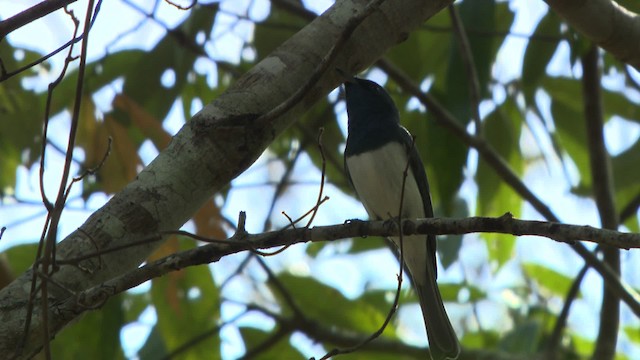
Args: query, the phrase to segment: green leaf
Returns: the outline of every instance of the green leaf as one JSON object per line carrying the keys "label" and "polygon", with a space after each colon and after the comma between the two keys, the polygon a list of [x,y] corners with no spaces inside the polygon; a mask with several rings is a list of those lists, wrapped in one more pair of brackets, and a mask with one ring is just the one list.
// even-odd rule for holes
{"label": "green leaf", "polygon": [[372,250],[376,250],[387,246],[386,240],[381,237],[367,237],[365,238],[353,238],[350,249],[349,248],[349,253],[356,254]]}
{"label": "green leaf", "polygon": [[[22,164],[18,149],[7,146],[6,148],[0,145],[0,156],[4,160],[0,162],[0,199],[7,193],[12,195],[16,186],[16,171],[18,166]],[[3,140],[4,136],[0,136],[0,143],[9,144]]]}
{"label": "green leaf", "polygon": [[590,358],[595,348],[595,341],[580,336],[573,333],[571,336],[571,344],[575,350],[578,354],[580,359]]}
{"label": "green leaf", "polygon": [[[290,293],[299,308],[304,309],[305,315],[316,321],[320,321],[331,326],[336,326],[349,331],[355,331],[360,333],[369,334],[377,330],[384,321],[389,309],[382,311],[375,306],[360,298],[352,300],[345,298],[338,290],[323,284],[312,278],[297,277],[286,273],[278,275],[278,279]],[[270,285],[280,304],[286,311],[286,316],[291,312],[278,290]],[[382,336],[387,337],[395,337],[395,330],[389,325]],[[331,299],[331,301],[318,301],[318,299]]]}
{"label": "green leaf", "polygon": [[338,359],[351,360],[404,360],[427,359],[429,358],[426,348],[420,352],[415,351],[411,353],[403,353],[399,351],[394,352],[390,351],[386,353],[379,350],[375,351],[367,351],[365,346],[363,349],[347,354],[337,357]]}
{"label": "green leaf", "polygon": [[636,344],[640,344],[640,333],[637,326],[623,326],[622,329],[625,334],[628,338],[630,340],[634,343]]}
{"label": "green leaf", "polygon": [[123,293],[122,305],[124,312],[124,320],[126,323],[130,323],[138,321],[139,317],[145,309],[146,310],[150,305],[151,297],[150,292],[140,293],[133,293],[128,291],[128,292]]}
{"label": "green leaf", "polygon": [[542,337],[543,330],[541,324],[536,321],[528,321],[519,325],[507,334],[500,342],[500,348],[510,354],[529,354],[531,355],[536,353],[540,345],[540,341]]}
{"label": "green leaf", "polygon": [[52,358],[61,359],[76,359],[80,360],[87,359],[100,359],[111,360],[124,359],[124,354],[120,345],[120,331],[124,323],[124,318],[122,308],[122,296],[116,296],[109,299],[99,311],[92,311],[87,313],[76,323],[66,328],[56,335],[55,341],[51,342]]}
{"label": "green leaf", "polygon": [[[487,116],[483,124],[483,132],[484,138],[496,151],[499,156],[504,159],[515,173],[521,175],[523,171],[523,161],[519,151],[519,141],[523,117],[516,104],[512,100],[508,100]],[[480,157],[476,177],[476,181],[478,185],[478,216],[500,216],[507,212],[511,212],[516,217],[520,216],[522,205],[522,199],[502,178],[484,159]],[[500,266],[512,258],[515,243],[515,237],[510,235],[496,234],[481,234],[487,244],[490,259],[497,260]]]}
{"label": "green leaf", "polygon": [[[454,263],[458,258],[459,251],[462,247],[462,243],[463,235],[439,235],[437,238],[437,250],[442,264],[445,269]],[[470,216],[467,202],[457,196],[454,201],[452,217],[462,218]]]}
{"label": "green leaf", "polygon": [[479,288],[471,284],[465,282],[460,284],[454,283],[440,283],[438,284],[441,294],[443,301],[447,302],[456,303],[460,303],[459,296],[462,291],[466,296],[465,303],[474,303],[486,299],[487,293]]}
{"label": "green leaf", "polygon": [[149,360],[162,359],[167,357],[169,353],[167,349],[163,338],[160,333],[158,326],[154,326],[151,331],[144,345],[137,354],[141,360]]}
{"label": "green leaf", "polygon": [[[16,75],[0,83],[0,198],[6,192],[11,194],[16,185],[16,170],[19,165],[24,165],[28,167],[38,158],[40,151],[42,132],[43,109],[38,106],[38,98],[34,91],[23,89],[22,81],[25,77],[33,75],[34,68]],[[23,58],[21,62],[15,60],[14,55],[15,51],[25,51],[13,47],[6,41],[1,41],[0,46],[0,58],[3,63],[3,69],[10,71],[16,70],[27,62]],[[25,56],[31,56],[32,52],[26,51]]]}
{"label": "green leaf", "polygon": [[[280,159],[290,156],[292,145],[296,144],[307,153],[320,172],[322,168],[324,153],[325,175],[325,181],[337,186],[345,193],[353,193],[351,186],[348,182],[343,164],[343,148],[346,140],[336,121],[334,109],[334,105],[325,98],[303,114],[299,121],[289,128],[271,144],[270,149],[276,153]],[[318,137],[322,127],[322,154],[318,145]]]}
{"label": "green leaf", "polygon": [[554,270],[538,264],[530,263],[524,263],[522,266],[524,271],[527,276],[535,280],[542,287],[546,289],[556,296],[563,297],[566,295],[573,282],[573,279]]}
{"label": "green leaf", "polygon": [[218,83],[216,87],[212,88],[207,81],[207,75],[199,74],[192,70],[189,71],[187,75],[187,80],[180,95],[182,102],[184,119],[191,119],[191,114],[201,109],[193,109],[193,104],[194,100],[200,100],[204,106],[205,105],[222,94],[228,88],[222,78],[224,74],[219,66],[218,69]]}
{"label": "green leaf", "polygon": [[[462,1],[458,6],[460,16],[465,28],[472,54],[479,85],[480,97],[487,97],[489,93],[488,83],[491,76],[491,71],[500,41],[500,37],[484,36],[480,35],[487,32],[502,32],[510,27],[514,17],[507,4],[498,4],[493,0]],[[464,63],[458,40],[454,37],[451,41],[456,43],[452,44],[446,85],[446,90],[450,102],[447,107],[458,117],[462,119],[469,119],[471,112],[469,98],[469,75]]]}
{"label": "green leaf", "polygon": [[423,79],[430,73],[438,73],[447,69],[448,58],[450,54],[450,40],[451,35],[450,31],[439,31],[430,29],[447,29],[451,27],[450,16],[446,11],[441,11],[430,18],[426,24],[426,29],[409,34],[408,39],[389,50],[386,55],[386,58],[399,68],[406,72],[409,77],[413,79]]}
{"label": "green leaf", "polygon": [[[623,152],[612,158],[612,169],[614,177],[615,187],[616,194],[628,191],[626,190],[631,190],[631,195],[634,195],[638,193],[638,178],[634,171],[630,171],[631,169],[635,169],[640,162],[640,141],[638,141],[632,146]],[[633,197],[626,197],[627,201]],[[624,201],[626,199],[622,198],[618,200]]]}
{"label": "green leaf", "polygon": [[[181,93],[187,81],[187,77],[192,70],[195,61],[202,51],[196,41],[196,37],[199,32],[210,35],[217,12],[217,7],[212,11],[212,7],[196,6],[191,11],[188,17],[176,28],[166,34],[153,49],[147,52],[135,63],[127,71],[123,88],[124,93],[159,121],[163,120],[176,99]],[[163,86],[160,79],[166,71],[173,71],[175,76],[175,83],[170,87]],[[127,115],[121,112],[114,112],[114,116],[123,124],[128,125],[131,120]]]}
{"label": "green leaf", "polygon": [[[191,267],[171,273],[162,277],[153,279],[151,293],[153,305],[156,309],[158,319],[157,326],[164,345],[168,351],[172,351],[216,327],[220,316],[219,310],[220,302],[218,291],[214,284],[210,269],[204,265],[197,267]],[[181,354],[177,359],[209,359],[220,358],[220,340],[216,332],[206,341],[202,341],[189,348],[187,352]],[[181,239],[180,244],[181,250],[192,248],[196,245],[193,240]]]}
{"label": "green leaf", "polygon": [[425,165],[429,181],[433,203],[439,209],[436,216],[449,216],[456,211],[457,205],[458,191],[463,181],[463,171],[466,161],[469,147],[449,131],[436,124],[430,113],[422,114],[415,111],[405,113],[403,118],[407,127],[416,138],[416,146]]}
{"label": "green leaf", "polygon": [[[389,312],[392,305],[395,294],[395,288],[393,291],[387,290],[368,290],[361,295],[358,299],[377,309],[381,313],[385,314]],[[413,302],[417,302],[418,300],[417,296],[410,297],[406,296],[410,292],[402,292],[401,295],[400,302],[401,306],[405,301],[405,299],[410,300]]]}
{"label": "green leaf", "polygon": [[[582,84],[580,80],[560,77],[546,77],[540,81],[544,89],[553,100],[564,105],[577,112],[582,112],[584,108],[582,90]],[[639,121],[640,110],[637,105],[628,98],[624,93],[616,91],[612,91],[605,88],[601,88],[605,121],[608,121],[613,115],[617,115],[626,119],[633,121]],[[584,117],[573,119],[584,125]]]}
{"label": "green leaf", "polygon": [[583,111],[572,106],[558,99],[552,98],[551,111],[554,121],[556,127],[556,131],[553,135],[554,139],[562,150],[566,152],[577,167],[580,178],[580,186],[582,194],[590,194],[589,190],[591,186],[590,164],[588,154],[586,132],[583,119]]}
{"label": "green leaf", "polygon": [[[636,142],[633,146],[623,152],[612,158],[612,170],[614,182],[614,187],[616,210],[620,213],[640,192],[640,184],[637,180],[637,176],[633,176],[635,172],[629,170],[635,168],[640,160],[640,142]],[[631,216],[624,222],[631,232],[638,232],[638,220],[637,216]]]}
{"label": "green leaf", "polygon": [[[463,169],[466,163],[468,147],[449,131],[436,124],[430,112],[425,113],[418,110],[408,110],[405,104],[410,99],[404,94],[390,93],[398,107],[402,123],[415,138],[415,146],[419,153],[427,173],[434,210],[436,216],[449,216],[458,211],[458,192],[463,179]],[[435,96],[440,97],[438,93],[432,90]]]}
{"label": "green leaf", "polygon": [[[83,91],[85,91],[85,97],[97,91],[126,74],[127,70],[131,68],[144,57],[145,52],[141,50],[124,50],[115,53],[109,54],[102,58],[92,62],[86,65]],[[55,87],[51,105],[51,114],[53,115],[58,113],[65,109],[71,109],[75,98],[78,75],[78,70],[76,69],[67,73],[60,85]],[[42,93],[39,100],[43,107],[46,101],[47,93]]]}
{"label": "green leaf", "polygon": [[553,11],[549,11],[539,22],[528,43],[524,56],[522,71],[522,81],[525,100],[528,104],[532,104],[534,100],[535,91],[539,85],[540,79],[544,77],[546,73],[546,67],[554,54],[560,41],[561,33],[561,23],[559,18]]}
{"label": "green leaf", "polygon": [[[300,17],[295,15],[291,12],[283,9],[279,6],[271,6],[270,14],[265,21],[255,23],[254,41],[253,44],[256,50],[258,60],[264,58],[280,45],[287,40],[294,34],[306,25],[308,21],[304,20]],[[300,1],[295,1],[302,6]]]}
{"label": "green leaf", "polygon": [[482,331],[472,332],[465,332],[463,336],[460,340],[464,345],[464,346],[469,348],[488,349],[495,349],[500,340],[500,334],[495,331],[483,330]]}
{"label": "green leaf", "polygon": [[[558,146],[568,154],[578,169],[580,177],[580,185],[573,191],[577,194],[585,196],[591,196],[591,175],[583,108],[581,84],[579,80],[563,78],[545,78],[543,82],[544,88],[549,94],[552,100],[551,111],[556,128],[556,132],[552,135]],[[640,145],[635,144],[630,149],[614,157],[612,161],[617,201],[620,208],[625,205],[625,199],[635,195],[640,189],[635,178],[628,169],[633,168],[639,159]],[[607,120],[616,115],[629,119],[638,119],[638,107],[621,93],[602,89],[603,100],[605,112],[604,116]]]}
{"label": "green leaf", "polygon": [[581,57],[585,55],[593,44],[591,40],[583,36],[577,31],[573,28],[569,27],[568,31],[569,35],[568,37],[570,46],[569,51],[570,49],[569,59],[570,57],[570,64],[574,65],[578,63]]}
{"label": "green leaf", "polygon": [[12,273],[16,275],[22,273],[32,266],[34,261],[38,246],[36,243],[17,245],[9,248],[2,253],[5,255]]}
{"label": "green leaf", "polygon": [[[516,174],[521,175],[523,170],[523,165],[519,150],[519,141],[523,117],[516,104],[510,100],[508,100],[485,118],[483,125],[483,133],[485,141],[494,148],[497,154],[508,163],[510,167]],[[476,177],[478,188],[478,214],[482,216],[499,216],[510,211],[515,217],[519,216],[521,205],[521,200],[519,196],[509,185],[505,184],[500,175],[495,172],[494,168],[480,157]]]}
{"label": "green leaf", "polygon": [[437,238],[437,251],[440,257],[441,262],[444,268],[446,269],[454,263],[458,258],[459,252],[462,247],[463,235],[439,235]]}
{"label": "green leaf", "polygon": [[623,225],[628,228],[630,232],[635,233],[636,233],[640,232],[640,224],[637,216],[631,216],[625,221],[624,221]]}
{"label": "green leaf", "polygon": [[245,327],[239,329],[248,353],[254,349],[266,343],[270,345],[265,349],[253,354],[252,358],[265,359],[307,359],[291,345],[288,337],[283,337],[272,343],[273,333],[268,333],[257,329]]}

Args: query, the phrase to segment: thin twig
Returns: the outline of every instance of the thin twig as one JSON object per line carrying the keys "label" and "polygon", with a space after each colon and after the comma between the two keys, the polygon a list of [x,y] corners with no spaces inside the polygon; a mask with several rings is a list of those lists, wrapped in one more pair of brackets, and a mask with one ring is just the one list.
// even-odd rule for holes
{"label": "thin twig", "polygon": [[[317,343],[326,344],[332,344],[345,347],[355,343],[360,343],[364,340],[363,336],[352,331],[344,330],[334,327],[329,327],[322,323],[305,318],[301,319],[294,317],[286,317],[260,306],[254,304],[244,305],[249,309],[257,311],[266,316],[271,318],[280,326],[293,329],[304,334]],[[406,357],[413,358],[423,358],[426,352],[425,348],[421,347],[408,345],[401,341],[381,338],[374,342],[370,342],[363,350],[378,354],[402,354]],[[496,360],[495,356],[492,360]]]}
{"label": "thin twig", "polygon": [[[302,220],[317,209],[317,208],[330,199],[327,195],[321,201],[317,203],[310,209],[298,218],[295,220],[291,221],[289,217],[290,222],[291,223],[282,230],[284,230],[294,226],[296,224]],[[284,215],[288,217],[288,215],[287,215],[283,212]]]}
{"label": "thin twig", "polygon": [[197,4],[197,0],[192,0],[190,5],[184,6],[183,6],[174,2],[170,0],[164,0],[166,3],[180,10],[188,10],[192,8]]}
{"label": "thin twig", "polygon": [[571,306],[579,294],[580,286],[587,272],[590,267],[585,263],[575,278],[564,300],[563,308],[557,318],[553,329],[548,337],[547,336],[548,341],[545,348],[545,359],[550,360],[554,360],[557,358],[558,350],[560,347],[563,335],[562,334],[568,320],[569,313]]}
{"label": "thin twig", "polygon": [[0,41],[4,39],[11,32],[39,19],[72,3],[78,0],[49,0],[47,1],[43,1],[7,19],[0,22]]}
{"label": "thin twig", "polygon": [[63,203],[66,204],[68,200],[68,196],[70,195],[73,185],[83,180],[87,176],[96,174],[99,169],[101,169],[108,158],[111,152],[112,141],[112,137],[109,135],[108,140],[107,148],[105,151],[101,160],[97,166],[89,168],[84,171],[78,176],[74,176],[67,186],[64,196]]}
{"label": "thin twig", "polygon": [[295,301],[294,298],[288,290],[280,280],[276,276],[273,272],[268,266],[263,259],[257,257],[258,263],[267,274],[268,278],[268,282],[272,283],[275,288],[280,294],[283,298],[285,302],[293,312],[294,316],[302,318],[306,317],[305,316],[303,310],[298,305]]}
{"label": "thin twig", "polygon": [[324,132],[324,128],[320,128],[318,133],[317,142],[322,161],[321,166],[321,178],[316,204],[310,218],[305,227],[309,228],[313,222],[314,219],[317,213],[323,198],[323,193],[325,184],[326,174],[326,161],[324,153],[324,149],[322,143],[322,136]]}
{"label": "thin twig", "polygon": [[[43,56],[38,59],[31,62],[17,69],[10,71],[8,71],[2,66],[0,74],[0,83],[16,75],[21,73],[26,70],[44,62],[45,61],[61,52],[74,44],[83,40],[83,33],[79,36],[75,36],[69,41],[48,54]],[[94,16],[91,20],[91,27],[92,27],[96,19],[98,12],[98,10],[101,6],[102,0],[97,0],[96,11],[94,12]],[[78,0],[68,0],[69,3],[77,1]],[[54,2],[52,1],[44,1],[47,2]]]}
{"label": "thin twig", "polygon": [[[36,252],[36,258],[34,262],[34,270],[39,266],[43,269],[44,273],[49,273],[49,266],[52,253],[51,245],[47,241],[47,235],[51,229],[54,216],[54,210],[55,206],[51,203],[46,195],[44,188],[44,181],[47,135],[48,137],[48,127],[50,116],[50,109],[53,93],[53,89],[61,82],[67,71],[70,62],[75,59],[72,55],[73,45],[70,48],[62,69],[57,79],[49,84],[47,98],[45,108],[43,133],[40,158],[39,179],[39,188],[41,195],[42,201],[47,211],[47,216],[42,230],[41,235]],[[30,297],[27,306],[27,318],[25,322],[22,340],[17,343],[17,353],[21,354],[23,348],[26,343],[29,330],[31,324],[32,314],[34,307],[35,292],[39,288],[42,292],[41,300],[44,309],[46,309],[47,301],[47,296],[46,281],[44,286],[38,287],[37,282],[37,271],[33,271],[31,280]],[[76,37],[79,29],[79,22],[75,16],[65,8],[65,12],[70,16],[74,24],[74,38]],[[49,339],[48,334],[48,326],[43,326],[44,339]],[[50,358],[50,351],[48,346],[45,346],[45,357]],[[43,318],[43,323],[48,324],[48,318]],[[43,316],[48,316],[47,311],[43,311]],[[68,148],[66,154],[73,150]]]}
{"label": "thin twig", "polygon": [[464,26],[457,10],[456,6],[452,4],[448,6],[448,8],[453,27],[454,33],[459,44],[459,48],[466,72],[467,72],[470,105],[472,118],[475,125],[475,132],[476,136],[481,136],[482,132],[482,127],[480,113],[479,114],[480,98],[481,98],[479,81],[473,54]]}
{"label": "thin twig", "polygon": [[625,206],[624,207],[620,213],[619,218],[621,223],[623,223],[627,220],[632,216],[636,215],[637,211],[640,206],[640,193],[638,193],[633,199],[629,201],[629,203]]}
{"label": "thin twig", "polygon": [[[58,225],[63,211],[68,192],[66,190],[70,173],[71,165],[73,161],[73,152],[75,145],[76,136],[80,115],[80,110],[83,93],[85,71],[90,27],[95,4],[95,0],[89,0],[86,12],[83,34],[84,39],[81,46],[80,61],[78,71],[78,78],[76,86],[76,95],[72,115],[66,154],[56,201],[51,211],[51,218],[45,241],[41,267],[42,271],[45,275],[49,275],[50,267],[52,272],[56,270],[55,260],[56,242]],[[41,292],[41,310],[43,337],[44,352],[46,359],[51,359],[50,344],[48,340],[50,338],[49,329],[48,282],[44,280]],[[79,22],[72,12],[65,9],[74,21],[77,33]],[[51,96],[54,86],[49,88],[49,96]],[[99,11],[96,7],[95,12]]]}
{"label": "thin twig", "polygon": [[237,321],[246,315],[246,312],[237,314],[237,315],[229,320],[222,323],[218,325],[195,336],[173,350],[168,352],[161,360],[169,360],[178,358],[178,356],[184,353],[193,347],[201,343],[208,338],[217,334],[222,330],[222,328]]}
{"label": "thin twig", "polygon": [[271,215],[275,207],[276,202],[284,192],[287,187],[290,183],[291,176],[297,162],[300,158],[300,156],[303,152],[304,146],[301,144],[300,148],[296,150],[296,151],[293,157],[287,164],[285,172],[280,179],[275,187],[274,195],[272,197],[271,201],[263,227],[263,231],[269,230],[271,226]]}

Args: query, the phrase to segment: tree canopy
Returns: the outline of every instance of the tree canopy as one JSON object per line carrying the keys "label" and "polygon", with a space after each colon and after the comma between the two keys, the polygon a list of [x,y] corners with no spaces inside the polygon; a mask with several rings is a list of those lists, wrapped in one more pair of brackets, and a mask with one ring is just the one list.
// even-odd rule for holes
{"label": "tree canopy", "polygon": [[620,250],[639,247],[638,231],[640,135],[639,4],[634,1],[554,1],[540,2],[480,0],[448,1],[341,1],[336,4],[285,0],[139,3],[125,0],[118,2],[46,1],[31,7],[0,10],[0,257],[0,355],[27,359],[41,351],[49,358],[159,359],[278,358],[423,359],[428,353],[422,320],[409,281],[398,282],[399,267],[382,236],[399,232],[393,223],[361,223],[366,217],[342,169],[347,124],[339,70],[383,83],[399,109],[401,121],[413,134],[429,178],[437,218],[404,224],[404,232],[438,233],[439,285],[466,359],[581,358],[609,359],[640,357],[637,252]]}

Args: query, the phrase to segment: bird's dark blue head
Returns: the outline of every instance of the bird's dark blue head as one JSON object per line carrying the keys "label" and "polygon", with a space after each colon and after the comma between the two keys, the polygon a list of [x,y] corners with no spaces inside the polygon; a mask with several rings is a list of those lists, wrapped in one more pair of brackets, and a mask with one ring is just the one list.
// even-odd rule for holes
{"label": "bird's dark blue head", "polygon": [[352,78],[345,82],[346,100],[348,119],[348,134],[345,152],[347,156],[375,149],[391,141],[399,141],[400,131],[404,131],[400,126],[398,111],[392,99],[383,87],[372,81],[358,78]]}
{"label": "bird's dark blue head", "polygon": [[399,124],[399,118],[398,111],[392,99],[383,87],[372,81],[358,78],[353,78],[345,82],[346,98],[349,127],[349,132],[367,127],[392,126]]}

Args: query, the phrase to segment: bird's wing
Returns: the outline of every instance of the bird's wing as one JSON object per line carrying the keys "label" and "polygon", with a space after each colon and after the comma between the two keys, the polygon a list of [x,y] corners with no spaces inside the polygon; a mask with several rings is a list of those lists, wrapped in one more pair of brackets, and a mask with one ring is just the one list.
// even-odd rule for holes
{"label": "bird's wing", "polygon": [[[400,137],[409,157],[409,164],[414,176],[421,195],[424,209],[425,217],[430,218],[434,216],[433,208],[430,195],[429,185],[424,166],[414,142],[413,138],[406,128],[400,126]],[[437,276],[436,253],[436,239],[435,235],[427,235],[428,253],[432,258],[430,263],[434,266],[434,272]]]}

